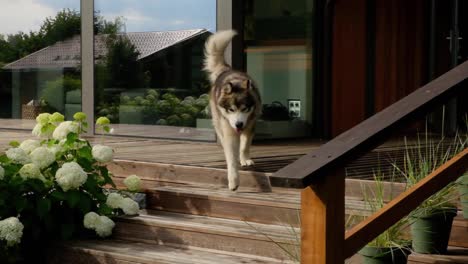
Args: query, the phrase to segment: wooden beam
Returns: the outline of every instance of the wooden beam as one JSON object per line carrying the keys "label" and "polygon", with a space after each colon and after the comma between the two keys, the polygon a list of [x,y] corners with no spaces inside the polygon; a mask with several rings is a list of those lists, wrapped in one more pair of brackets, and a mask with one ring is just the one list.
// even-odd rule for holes
{"label": "wooden beam", "polygon": [[306,264],[314,263],[315,264],[342,264],[344,261],[343,253],[344,245],[344,235],[345,203],[344,199],[345,185],[345,173],[342,168],[332,175],[322,178],[302,191],[301,196],[301,263]]}
{"label": "wooden beam", "polygon": [[468,147],[466,149],[441,166],[411,188],[398,196],[380,210],[356,226],[346,233],[345,242],[344,256],[349,257],[376,237],[394,224],[413,210],[429,197],[437,192],[462,175],[468,168]]}
{"label": "wooden beam", "polygon": [[285,187],[289,186],[299,188],[307,186],[318,177],[323,177],[328,174],[328,171],[339,167],[343,167],[345,163],[354,160],[373,148],[393,133],[396,129],[400,128],[415,118],[425,114],[436,105],[439,105],[466,89],[463,85],[467,83],[468,75],[468,60],[462,64],[451,70],[435,80],[424,86],[387,108],[330,141],[319,148],[311,152],[289,165],[276,172],[272,179],[276,182],[282,181]]}

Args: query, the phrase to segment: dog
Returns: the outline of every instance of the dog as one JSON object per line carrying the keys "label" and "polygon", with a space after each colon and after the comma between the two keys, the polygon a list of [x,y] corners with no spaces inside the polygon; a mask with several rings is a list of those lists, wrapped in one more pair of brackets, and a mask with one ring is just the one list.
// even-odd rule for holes
{"label": "dog", "polygon": [[224,58],[224,54],[227,47],[237,33],[233,30],[226,30],[215,33],[208,38],[205,44],[205,52],[204,69],[207,73],[211,84],[210,99],[210,109],[214,128],[224,151],[227,165],[228,177],[228,186],[231,191],[235,191],[239,186],[240,181],[239,176],[239,164],[243,166],[252,166],[254,163],[250,157],[250,147],[254,134],[254,128],[256,120],[261,114],[261,100],[259,92],[254,82],[250,76],[244,72],[233,70],[231,66],[227,64]]}

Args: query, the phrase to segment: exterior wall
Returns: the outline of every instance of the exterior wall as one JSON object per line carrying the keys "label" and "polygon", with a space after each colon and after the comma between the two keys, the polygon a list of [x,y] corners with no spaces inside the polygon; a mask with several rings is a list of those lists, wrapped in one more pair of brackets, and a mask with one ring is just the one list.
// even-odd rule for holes
{"label": "exterior wall", "polygon": [[347,130],[365,119],[365,109],[366,65],[366,0],[357,0],[349,1],[343,0],[341,1],[336,1],[334,8],[333,29],[333,41],[331,99],[331,135],[335,136]]}

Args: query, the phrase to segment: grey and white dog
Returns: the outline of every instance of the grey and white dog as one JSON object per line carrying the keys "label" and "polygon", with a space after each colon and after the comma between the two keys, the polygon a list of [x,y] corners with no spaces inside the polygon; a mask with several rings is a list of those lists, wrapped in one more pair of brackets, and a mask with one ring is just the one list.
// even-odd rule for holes
{"label": "grey and white dog", "polygon": [[228,45],[236,34],[234,30],[227,30],[218,32],[209,37],[205,45],[205,59],[204,70],[208,73],[212,88],[210,94],[210,107],[213,124],[220,142],[223,148],[227,164],[229,189],[235,191],[239,186],[240,181],[239,176],[239,164],[243,166],[250,166],[254,164],[250,157],[250,147],[254,133],[255,120],[261,115],[261,99],[258,91],[252,79],[246,73],[234,70],[226,62],[224,58],[224,54]]}

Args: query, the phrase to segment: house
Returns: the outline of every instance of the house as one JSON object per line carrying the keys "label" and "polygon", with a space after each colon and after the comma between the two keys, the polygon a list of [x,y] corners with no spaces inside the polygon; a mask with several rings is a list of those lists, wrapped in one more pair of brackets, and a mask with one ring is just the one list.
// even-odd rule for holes
{"label": "house", "polygon": [[[445,99],[455,95],[446,105],[446,127],[454,131],[467,112],[468,84],[468,44],[460,38],[468,36],[467,19],[468,4],[463,1],[394,0],[390,1],[342,0],[217,0],[217,29],[236,29],[239,33],[226,55],[234,67],[249,72],[260,85],[264,104],[283,104],[294,118],[307,123],[311,129],[305,140],[278,140],[255,142],[253,160],[258,164],[241,172],[241,190],[235,193],[226,190],[226,174],[223,152],[212,142],[195,142],[153,139],[157,137],[169,138],[171,133],[180,133],[178,139],[201,140],[183,126],[158,135],[165,125],[126,126],[126,135],[133,138],[107,137],[92,140],[119,147],[117,160],[109,166],[119,187],[126,176],[136,174],[142,177],[147,199],[147,209],[138,216],[118,220],[113,239],[94,241],[85,240],[63,245],[52,253],[52,263],[76,262],[83,263],[287,263],[291,255],[286,245],[294,250],[301,246],[302,263],[336,264],[353,255],[375,236],[411,210],[436,190],[468,169],[468,150],[435,171],[425,184],[407,192],[382,213],[372,218],[349,233],[345,233],[345,216],[354,213],[368,215],[364,207],[362,185],[375,186],[364,174],[371,177],[381,164],[381,157],[405,156],[397,142],[371,150],[392,136],[400,136],[398,128],[408,128],[408,120],[414,121],[416,114],[429,115],[429,125],[436,128],[442,124],[436,104],[446,103]],[[467,261],[467,221],[458,214],[453,225],[449,245],[466,249],[452,251],[452,256],[411,254],[412,263],[450,263]],[[83,57],[82,65],[84,80],[82,103],[88,107],[83,110],[92,118],[99,103],[94,100],[95,85],[93,75],[94,62]],[[402,183],[395,187],[385,186],[397,195],[405,191]],[[83,0],[83,12],[92,17],[93,7]],[[110,98],[119,107],[122,98]],[[6,131],[7,137],[25,137]],[[84,31],[83,38],[91,38],[93,33]],[[393,160],[385,159],[387,165],[393,166]],[[89,40],[83,47],[93,46]],[[177,76],[170,76],[168,80],[177,80]],[[326,144],[316,140],[326,138]]]}
{"label": "house", "polygon": [[[67,90],[66,84],[54,86],[53,91],[46,91],[46,83],[52,81],[67,82],[61,78],[68,74],[75,75],[78,81],[79,79],[81,60],[81,48],[80,36],[76,36],[69,39],[51,45],[4,66],[2,74],[11,76],[11,98],[4,96],[3,100],[9,101],[11,106],[11,118],[20,118],[21,105],[25,104],[34,99],[45,99],[50,106],[59,112],[73,113],[81,110],[81,95],[75,92],[68,95],[70,102],[66,102],[67,94],[71,90]],[[203,43],[210,33],[203,29],[186,30],[158,32],[134,32],[116,35],[126,37],[135,47],[139,54],[137,59],[143,66],[147,74],[157,76],[148,85],[155,87],[170,87],[185,90],[192,88],[190,80],[202,82],[205,77],[198,66],[202,63]],[[94,57],[97,65],[104,63],[108,50],[106,43],[108,35],[96,35],[94,42]],[[132,87],[132,89],[139,89],[144,87]],[[68,103],[70,109],[65,109]]]}

